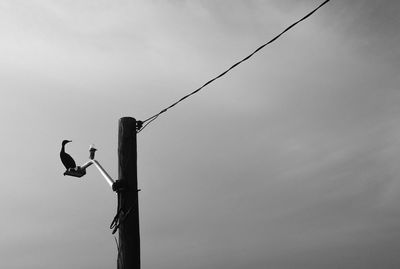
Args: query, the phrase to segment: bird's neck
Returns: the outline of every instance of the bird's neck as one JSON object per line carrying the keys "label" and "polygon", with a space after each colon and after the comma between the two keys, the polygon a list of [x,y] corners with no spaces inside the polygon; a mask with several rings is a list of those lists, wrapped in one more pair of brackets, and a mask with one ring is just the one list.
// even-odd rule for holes
{"label": "bird's neck", "polygon": [[62,145],[61,152],[65,152],[65,145]]}

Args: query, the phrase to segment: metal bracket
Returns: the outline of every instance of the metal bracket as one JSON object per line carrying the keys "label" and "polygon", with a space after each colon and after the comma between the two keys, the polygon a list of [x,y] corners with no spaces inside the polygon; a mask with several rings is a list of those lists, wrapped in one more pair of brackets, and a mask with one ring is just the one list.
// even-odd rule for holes
{"label": "metal bracket", "polygon": [[121,192],[127,189],[128,187],[126,183],[126,181],[119,179],[120,180],[116,180],[112,185],[112,190],[118,193],[119,192]]}
{"label": "metal bracket", "polygon": [[136,131],[138,132],[142,129],[143,123],[143,121],[136,121]]}
{"label": "metal bracket", "polygon": [[70,168],[66,171],[64,172],[64,176],[66,175],[80,178],[81,177],[85,175],[86,173],[86,169],[83,169],[79,166],[75,168]]}
{"label": "metal bracket", "polygon": [[105,170],[95,158],[95,153],[97,149],[92,145],[91,144],[89,151],[90,152],[89,161],[82,165],[75,168],[69,169],[65,172],[64,171],[64,175],[66,175],[80,178],[86,174],[86,168],[94,164],[99,171],[102,175],[111,188],[115,182],[109,175]]}

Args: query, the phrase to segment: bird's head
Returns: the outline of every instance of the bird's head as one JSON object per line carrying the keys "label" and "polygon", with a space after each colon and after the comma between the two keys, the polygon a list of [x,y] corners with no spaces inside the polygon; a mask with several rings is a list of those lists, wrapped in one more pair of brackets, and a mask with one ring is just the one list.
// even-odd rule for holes
{"label": "bird's head", "polygon": [[71,140],[63,140],[62,145],[63,146],[65,146],[67,143],[72,142]]}

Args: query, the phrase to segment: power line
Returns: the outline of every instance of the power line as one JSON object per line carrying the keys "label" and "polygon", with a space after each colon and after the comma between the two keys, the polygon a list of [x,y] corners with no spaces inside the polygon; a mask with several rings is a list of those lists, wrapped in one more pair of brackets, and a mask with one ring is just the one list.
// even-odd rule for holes
{"label": "power line", "polygon": [[235,63],[230,67],[218,75],[211,79],[205,83],[200,87],[188,94],[184,96],[172,104],[162,110],[156,114],[140,122],[140,125],[137,131],[138,132],[142,131],[145,128],[152,122],[157,119],[160,115],[164,113],[171,108],[175,106],[189,97],[195,94],[211,83],[225,75],[230,71],[242,63],[249,59],[258,52],[268,45],[272,43],[282,36],[285,33],[295,26],[309,17],[315,12],[331,0],[326,0],[323,2],[313,10],[297,21],[292,24],[266,43],[262,45],[256,49],[250,54],[241,60]]}

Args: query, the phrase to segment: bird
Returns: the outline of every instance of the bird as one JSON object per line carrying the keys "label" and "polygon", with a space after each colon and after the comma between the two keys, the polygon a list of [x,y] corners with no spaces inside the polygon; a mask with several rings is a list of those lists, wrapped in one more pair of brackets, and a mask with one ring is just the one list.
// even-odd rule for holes
{"label": "bird", "polygon": [[76,164],[74,160],[70,155],[65,152],[65,145],[70,142],[73,142],[70,140],[63,140],[61,149],[60,153],[60,157],[62,162],[66,169],[66,173],[69,169],[73,169],[76,168]]}

